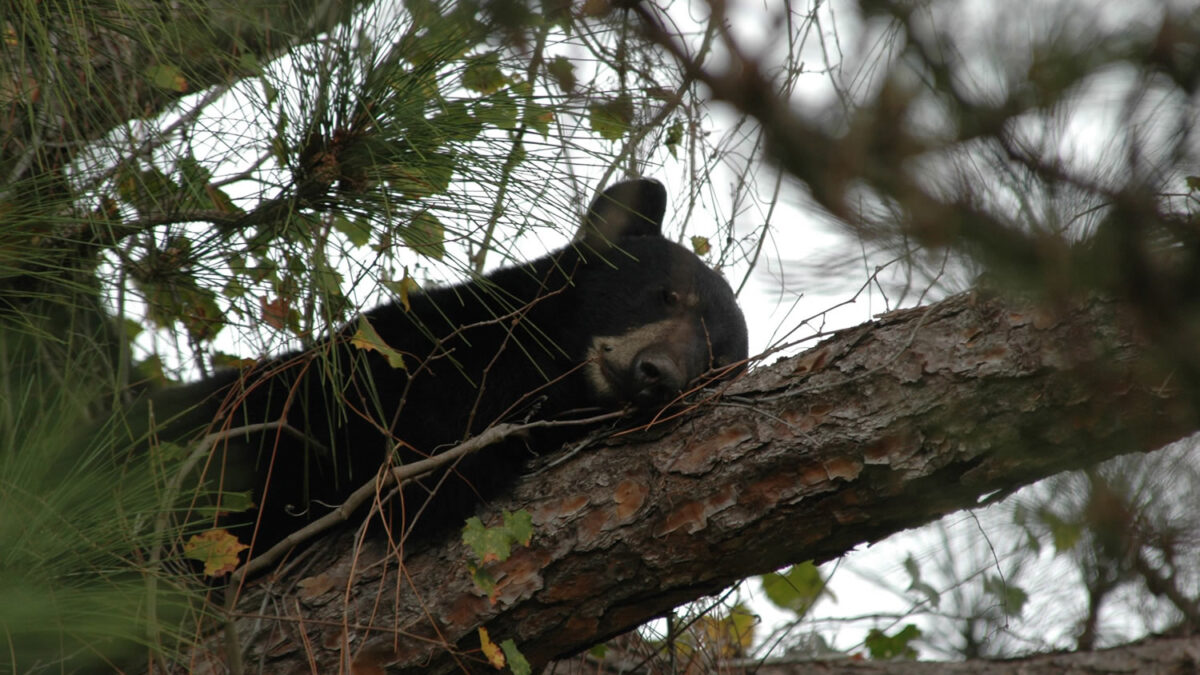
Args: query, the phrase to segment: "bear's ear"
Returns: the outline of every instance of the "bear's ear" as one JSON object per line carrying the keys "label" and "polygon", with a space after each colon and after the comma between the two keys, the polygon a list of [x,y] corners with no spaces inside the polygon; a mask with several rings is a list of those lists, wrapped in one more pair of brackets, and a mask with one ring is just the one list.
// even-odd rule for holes
{"label": "bear's ear", "polygon": [[637,236],[662,236],[661,231],[666,205],[666,191],[662,184],[652,179],[633,179],[612,185],[602,192],[593,202],[583,220],[582,226],[576,238],[579,242],[593,250],[602,251],[609,248],[622,237]]}

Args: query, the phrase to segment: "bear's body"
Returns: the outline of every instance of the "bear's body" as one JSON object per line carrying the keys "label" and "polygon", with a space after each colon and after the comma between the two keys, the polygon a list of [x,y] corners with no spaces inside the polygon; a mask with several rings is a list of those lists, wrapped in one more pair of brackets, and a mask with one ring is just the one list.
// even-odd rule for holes
{"label": "bear's body", "polygon": [[[178,421],[159,426],[169,437],[188,426],[207,425],[207,433],[223,432],[205,474],[209,485],[220,474],[224,489],[252,489],[258,506],[257,552],[340,504],[351,491],[375,477],[391,451],[393,463],[408,463],[443,451],[501,421],[580,419],[630,405],[651,412],[667,404],[706,372],[738,366],[747,356],[746,326],[728,284],[692,253],[660,236],[666,194],[657,182],[640,180],[613,185],[592,205],[577,243],[524,265],[502,269],[470,282],[411,296],[409,309],[394,303],[367,312],[364,317],[389,347],[403,355],[404,368],[393,368],[379,352],[356,347],[350,339],[360,327],[356,321],[314,349],[270,360],[247,371],[232,371],[155,397],[156,410],[170,411],[192,406]],[[581,429],[571,426],[491,446],[404,490],[392,503],[392,533],[398,536],[423,507],[418,526],[423,531],[457,531],[472,507],[512,480],[530,455],[552,450]],[[238,535],[249,544],[249,529]]]}

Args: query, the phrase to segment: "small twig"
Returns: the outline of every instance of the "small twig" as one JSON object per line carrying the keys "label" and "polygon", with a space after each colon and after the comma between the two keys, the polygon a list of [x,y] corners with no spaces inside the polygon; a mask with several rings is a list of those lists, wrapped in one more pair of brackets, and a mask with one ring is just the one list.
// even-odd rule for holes
{"label": "small twig", "polygon": [[231,575],[231,585],[238,585],[248,576],[262,570],[279,559],[293,547],[310,539],[333,526],[349,519],[350,515],[382,489],[394,483],[400,484],[411,479],[430,473],[480,449],[533,429],[591,424],[611,420],[620,416],[624,413],[619,411],[577,420],[541,420],[520,424],[503,423],[492,426],[481,433],[446,451],[431,457],[394,468],[381,473],[352,492],[343,503],[327,514],[292,533],[263,553],[254,557]]}

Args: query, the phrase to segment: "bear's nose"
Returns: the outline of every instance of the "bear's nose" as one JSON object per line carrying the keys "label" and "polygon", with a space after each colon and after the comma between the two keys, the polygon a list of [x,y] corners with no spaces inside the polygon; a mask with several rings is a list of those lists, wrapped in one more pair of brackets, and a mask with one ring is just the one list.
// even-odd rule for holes
{"label": "bear's nose", "polygon": [[666,402],[678,394],[686,382],[682,371],[666,351],[660,348],[650,347],[638,353],[632,364],[632,375],[635,393],[635,404],[648,405]]}

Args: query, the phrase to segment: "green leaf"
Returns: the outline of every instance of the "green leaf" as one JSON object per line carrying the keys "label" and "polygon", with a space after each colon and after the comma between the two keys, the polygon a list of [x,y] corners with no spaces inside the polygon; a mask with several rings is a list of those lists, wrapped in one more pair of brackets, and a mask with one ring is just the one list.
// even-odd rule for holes
{"label": "green leaf", "polygon": [[711,250],[711,245],[709,239],[703,236],[692,236],[690,241],[694,252],[699,256],[706,256]]}
{"label": "green leaf", "polygon": [[267,78],[260,78],[260,83],[262,87],[264,96],[265,103],[267,108],[271,108],[279,97],[280,92]]}
{"label": "green leaf", "polygon": [[226,213],[243,213],[243,209],[237,206],[224,190],[208,184],[205,189],[207,195],[214,209]]}
{"label": "green leaf", "polygon": [[500,92],[479,103],[476,107],[475,112],[476,117],[483,123],[502,129],[515,129],[519,110],[517,104],[507,92]]}
{"label": "green leaf", "polygon": [[761,581],[764,592],[769,600],[778,607],[795,612],[799,616],[803,616],[825,592],[825,581],[816,565],[810,561],[793,566],[784,573],[772,573],[761,576]]}
{"label": "green leaf", "polygon": [[1005,615],[1012,617],[1019,617],[1028,599],[1027,593],[1020,587],[1003,581],[998,575],[989,575],[984,581],[984,588],[985,592],[996,597]]}
{"label": "green leaf", "polygon": [[160,356],[156,354],[155,353],[143,360],[136,363],[133,368],[137,380],[143,382],[153,385],[163,385],[170,384],[171,380],[167,374],[166,370]]}
{"label": "green leaf", "polygon": [[416,214],[409,225],[399,230],[399,235],[409,247],[419,254],[433,259],[440,260],[445,256],[445,232],[444,227],[438,219],[427,211],[422,211]]}
{"label": "green leaf", "polygon": [[430,0],[403,0],[402,3],[409,14],[415,25],[424,25],[436,22],[440,17],[440,12],[437,3]]}
{"label": "green leaf", "polygon": [[139,322],[126,317],[120,320],[123,324],[124,335],[125,339],[131,342],[144,331],[144,326]]}
{"label": "green leaf", "polygon": [[429,153],[420,158],[419,163],[400,165],[392,167],[389,182],[392,187],[402,192],[407,197],[414,200],[433,195],[444,193],[448,188],[456,166],[456,155],[448,153]]}
{"label": "green leaf", "polygon": [[513,513],[507,511],[503,512],[503,524],[487,529],[478,517],[468,519],[462,531],[462,541],[471,548],[478,562],[483,563],[504,561],[510,556],[513,544],[527,545],[532,535],[531,515],[523,509]]}
{"label": "green leaf", "polygon": [[910,553],[904,561],[904,566],[910,577],[910,584],[906,590],[913,591],[925,596],[930,605],[935,608],[939,606],[940,600],[940,594],[935,588],[921,580],[920,570],[918,564]]}
{"label": "green leaf", "polygon": [[510,85],[509,90],[520,99],[527,99],[533,95],[533,86],[528,82],[518,76],[510,79]]}
{"label": "green leaf", "polygon": [[588,655],[596,659],[603,659],[610,650],[607,644],[602,643],[591,646],[587,651]]}
{"label": "green leaf", "polygon": [[865,640],[865,644],[872,658],[879,660],[901,659],[914,660],[918,655],[917,650],[909,644],[921,636],[921,631],[913,624],[908,624],[893,636],[889,636],[878,629],[872,629]]}
{"label": "green leaf", "polygon": [[471,109],[466,101],[454,101],[446,104],[442,113],[433,119],[433,123],[442,134],[446,140],[465,142],[474,140],[483,129],[483,125],[481,121],[471,114]]}
{"label": "green leaf", "polygon": [[240,69],[246,73],[261,73],[261,66],[255,53],[250,50],[243,50],[238,56],[238,61]]}
{"label": "green leaf", "polygon": [[1200,176],[1191,175],[1186,177],[1185,181],[1189,191],[1196,191],[1200,190]]}
{"label": "green leaf", "polygon": [[673,158],[677,158],[677,150],[683,139],[683,132],[684,128],[682,122],[676,120],[667,130],[666,135],[664,140],[664,144],[671,154]]}
{"label": "green leaf", "polygon": [[564,93],[570,94],[575,91],[577,84],[577,79],[574,72],[575,68],[569,59],[561,55],[555,57],[548,65],[547,70],[558,86]]}
{"label": "green leaf", "polygon": [[215,291],[198,286],[196,280],[185,268],[176,265],[167,257],[171,250],[169,246],[166,251],[148,257],[158,260],[139,261],[139,265],[149,265],[149,276],[142,278],[133,277],[135,282],[147,300],[147,316],[159,327],[171,327],[174,322],[179,321],[188,332],[191,338],[197,341],[210,341],[226,324],[226,318],[215,300]]}
{"label": "green leaf", "polygon": [[245,296],[248,290],[237,277],[230,277],[221,289],[221,295],[229,299],[236,299]]}
{"label": "green leaf", "polygon": [[339,215],[333,219],[333,226],[337,231],[346,236],[350,243],[357,247],[361,247],[366,245],[370,242],[371,229],[370,225],[358,220],[352,220]]}
{"label": "green leaf", "polygon": [[183,92],[187,91],[188,87],[187,81],[179,67],[171,64],[157,64],[147,68],[145,72],[148,79],[156,86],[161,88],[179,92]]}
{"label": "green leaf", "polygon": [[462,84],[466,89],[486,95],[494,94],[510,82],[499,67],[499,54],[495,52],[490,52],[472,60],[464,70],[462,76]]}
{"label": "green leaf", "polygon": [[533,530],[531,514],[527,511],[523,509],[514,512],[503,511],[503,527],[512,535],[513,541],[527,547],[532,537]]}
{"label": "green leaf", "polygon": [[341,286],[343,280],[340,272],[328,263],[323,256],[315,254],[310,285],[325,302],[327,307],[336,311],[336,308],[343,307],[345,298]]}
{"label": "green leaf", "polygon": [[211,359],[211,363],[216,367],[221,368],[226,368],[243,369],[251,367],[257,364],[257,359],[251,358],[246,358],[224,352],[219,351],[214,353]]}
{"label": "green leaf", "polygon": [[222,491],[220,497],[220,509],[221,513],[240,513],[247,512],[256,506],[250,491]]}
{"label": "green leaf", "polygon": [[169,201],[176,198],[180,191],[179,186],[169,177],[157,168],[139,171],[126,164],[118,173],[117,191],[122,200],[132,205],[141,212],[145,213],[163,209]]}
{"label": "green leaf", "polygon": [[401,353],[385,343],[364,315],[360,318],[358,327],[350,341],[353,346],[362,350],[375,351],[384,356],[391,367],[397,369],[405,369],[405,364]]}
{"label": "green leaf", "polygon": [[225,212],[233,212],[238,210],[226,193],[210,184],[211,176],[211,171],[192,156],[184,156],[177,161],[176,167],[179,172],[182,193],[181,204],[186,208],[210,209]]}
{"label": "green leaf", "polygon": [[1071,550],[1078,544],[1083,535],[1084,529],[1083,524],[1076,522],[1069,522],[1047,508],[1038,510],[1038,518],[1049,530],[1053,540],[1056,552],[1061,553]]}
{"label": "green leaf", "polygon": [[189,194],[198,199],[207,197],[204,190],[211,178],[211,171],[192,156],[188,155],[182,157],[175,163],[180,175],[180,185],[188,190]]}
{"label": "green leaf", "polygon": [[531,666],[527,660],[516,646],[514,641],[510,638],[503,641],[500,645],[508,662],[508,666],[514,675],[531,675]]}
{"label": "green leaf", "polygon": [[534,103],[531,103],[526,106],[525,119],[525,123],[532,129],[536,131],[545,138],[549,135],[550,125],[554,119],[554,113],[551,108]]}
{"label": "green leaf", "polygon": [[467,568],[473,583],[477,588],[490,597],[496,588],[496,580],[488,571],[482,568],[477,563],[467,562]]}
{"label": "green leaf", "polygon": [[628,130],[633,120],[633,106],[632,99],[627,95],[621,95],[607,102],[589,104],[589,122],[593,130],[608,140],[616,140],[621,138]]}
{"label": "green leaf", "polygon": [[287,136],[288,128],[290,124],[290,119],[285,109],[280,111],[278,117],[273,126],[273,134],[271,140],[271,147],[273,156],[280,165],[288,165],[291,152],[291,144]]}

